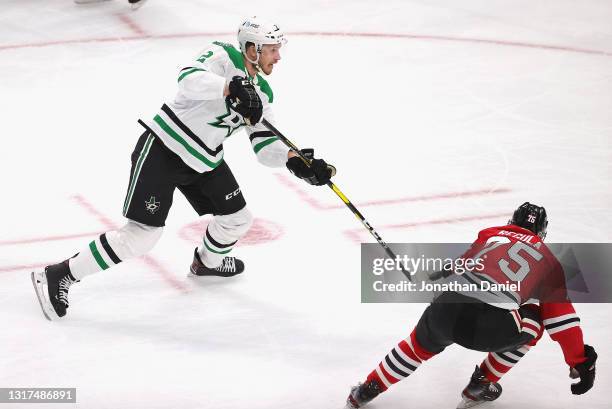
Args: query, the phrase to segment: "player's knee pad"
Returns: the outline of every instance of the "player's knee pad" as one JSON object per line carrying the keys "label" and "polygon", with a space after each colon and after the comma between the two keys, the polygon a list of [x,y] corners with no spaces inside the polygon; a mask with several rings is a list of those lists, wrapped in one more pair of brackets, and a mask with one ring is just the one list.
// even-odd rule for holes
{"label": "player's knee pad", "polygon": [[208,229],[212,236],[224,243],[235,241],[245,235],[252,225],[253,217],[250,211],[245,207],[237,212],[227,215],[218,215],[214,217],[213,221],[209,224]]}
{"label": "player's knee pad", "polygon": [[108,242],[110,246],[121,260],[125,260],[131,258],[143,255],[150,251],[158,241],[162,234],[164,228],[158,227],[150,226],[130,220],[126,225],[115,231],[109,232],[106,235]]}

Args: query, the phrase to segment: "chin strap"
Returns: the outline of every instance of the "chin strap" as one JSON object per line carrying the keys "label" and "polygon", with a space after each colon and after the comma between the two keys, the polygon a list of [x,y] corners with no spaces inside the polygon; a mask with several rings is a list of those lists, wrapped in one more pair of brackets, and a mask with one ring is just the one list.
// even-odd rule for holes
{"label": "chin strap", "polygon": [[[257,57],[255,60],[251,60],[246,53],[243,53],[244,56],[246,60],[254,66],[257,71],[257,72],[261,72],[261,70],[258,64],[260,54],[261,53],[257,52]],[[247,69],[247,73],[248,75],[248,71]]]}

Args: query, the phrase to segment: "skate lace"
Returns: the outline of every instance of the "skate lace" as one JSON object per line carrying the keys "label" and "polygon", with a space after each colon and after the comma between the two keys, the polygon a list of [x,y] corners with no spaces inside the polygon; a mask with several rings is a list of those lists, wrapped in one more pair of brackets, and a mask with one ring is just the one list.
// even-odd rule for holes
{"label": "skate lace", "polygon": [[233,257],[225,257],[223,260],[222,265],[215,269],[221,272],[227,273],[228,272],[233,272],[236,270],[235,263],[235,258]]}
{"label": "skate lace", "polygon": [[68,291],[70,287],[75,281],[71,280],[68,276],[65,276],[60,280],[59,285],[59,293],[58,297],[60,302],[62,302],[67,308],[69,304],[68,297]]}

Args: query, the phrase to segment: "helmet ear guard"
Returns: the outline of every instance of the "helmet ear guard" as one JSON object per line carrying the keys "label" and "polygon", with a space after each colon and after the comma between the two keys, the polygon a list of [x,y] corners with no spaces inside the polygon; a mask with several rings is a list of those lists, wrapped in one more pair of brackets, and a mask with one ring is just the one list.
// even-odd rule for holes
{"label": "helmet ear guard", "polygon": [[516,225],[529,230],[536,234],[543,239],[545,238],[548,223],[546,211],[544,207],[529,203],[530,202],[525,202],[515,210],[512,217],[509,221],[508,224]]}

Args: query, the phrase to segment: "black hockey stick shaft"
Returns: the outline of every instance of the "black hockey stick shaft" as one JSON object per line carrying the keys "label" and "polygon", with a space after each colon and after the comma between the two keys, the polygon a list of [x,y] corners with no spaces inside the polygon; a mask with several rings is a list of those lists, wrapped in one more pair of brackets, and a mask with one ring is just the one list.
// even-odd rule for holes
{"label": "black hockey stick shaft", "polygon": [[[361,213],[338,187],[330,180],[327,184],[332,190],[343,202],[382,247],[386,253],[391,259],[396,260],[397,258],[394,252],[389,247],[379,234],[370,224]],[[310,166],[310,160],[304,156],[298,147],[286,137],[275,127],[264,118],[262,118],[261,123],[296,154],[297,154],[306,165]],[[400,265],[402,273],[411,281],[413,281],[411,275]]]}

